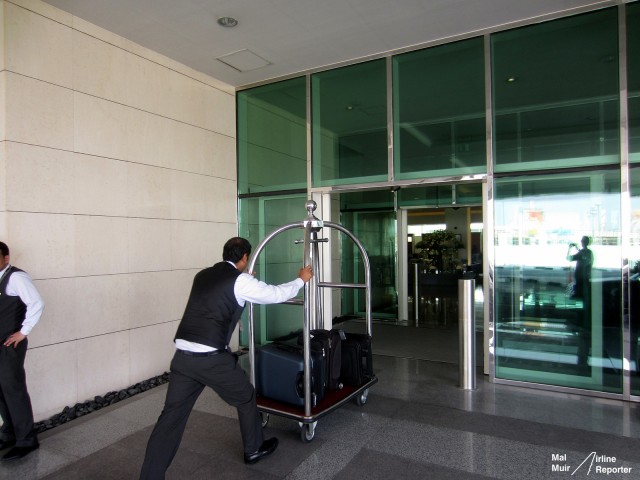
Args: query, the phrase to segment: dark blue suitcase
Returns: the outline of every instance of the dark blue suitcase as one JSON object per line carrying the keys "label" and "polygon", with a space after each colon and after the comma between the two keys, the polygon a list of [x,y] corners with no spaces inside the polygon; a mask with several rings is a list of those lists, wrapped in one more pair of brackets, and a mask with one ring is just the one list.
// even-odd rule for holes
{"label": "dark blue suitcase", "polygon": [[[303,350],[301,346],[287,344],[271,343],[256,349],[256,389],[258,394],[267,398],[298,406],[304,406],[304,363]],[[311,383],[312,394],[311,405],[314,406],[324,398],[325,392],[325,384],[323,380],[326,376],[326,362],[321,352],[311,351],[311,370],[312,374]]]}

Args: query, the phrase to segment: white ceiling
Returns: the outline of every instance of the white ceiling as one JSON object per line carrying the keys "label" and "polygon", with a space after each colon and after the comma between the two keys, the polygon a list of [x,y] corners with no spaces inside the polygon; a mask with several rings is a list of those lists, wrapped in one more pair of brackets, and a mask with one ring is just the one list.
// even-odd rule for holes
{"label": "white ceiling", "polygon": [[[579,12],[597,6],[618,5],[622,0],[44,0],[52,5],[233,86],[239,88],[257,83],[392,52],[409,49],[475,32],[482,33],[563,13]],[[217,59],[246,49],[267,61],[266,65],[242,73]],[[226,28],[217,24],[217,19],[224,16],[235,17],[239,23],[235,28]]]}

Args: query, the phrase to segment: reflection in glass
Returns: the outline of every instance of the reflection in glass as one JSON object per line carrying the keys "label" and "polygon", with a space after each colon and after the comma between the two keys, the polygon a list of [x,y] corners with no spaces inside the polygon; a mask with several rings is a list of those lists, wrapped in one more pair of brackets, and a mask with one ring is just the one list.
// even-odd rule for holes
{"label": "reflection in glass", "polygon": [[423,207],[432,207],[464,205],[482,205],[482,183],[464,183],[466,184],[446,185],[437,185],[425,187],[404,188],[398,191],[398,206],[403,207],[410,207],[414,206]]}
{"label": "reflection in glass", "polygon": [[[396,265],[396,217],[393,207],[393,193],[389,191],[374,191],[340,195],[341,213],[341,223],[357,237],[367,251],[371,265],[372,287],[372,298],[371,302],[372,312],[375,318],[397,318]],[[364,283],[364,269],[361,258],[351,240],[343,238],[341,253],[342,265],[341,275],[344,282]],[[342,289],[342,315],[364,316],[365,295],[363,290]]]}
{"label": "reflection in glass", "polygon": [[[303,221],[307,213],[305,209],[306,195],[273,196],[241,199],[239,203],[239,235],[248,239],[254,250],[264,238],[278,228],[286,224]],[[271,284],[278,284],[290,281],[296,277],[303,260],[303,247],[294,243],[301,235],[301,229],[291,229],[280,234],[272,239],[261,253],[255,269],[257,277],[261,280]],[[264,343],[285,336],[302,328],[302,310],[298,306],[278,305],[254,305],[255,338],[257,343]],[[242,327],[239,344],[247,346],[248,342],[247,310],[246,308],[242,318]]]}
{"label": "reflection in glass", "polygon": [[629,268],[630,272],[630,300],[629,304],[630,320],[630,361],[631,383],[631,393],[635,395],[640,395],[640,165],[634,165],[630,172],[631,207],[630,234],[629,244],[630,248]]}
{"label": "reflection in glass", "polygon": [[478,173],[486,171],[484,64],[484,50],[482,37],[399,55],[393,58],[394,88],[394,136],[395,174],[397,179],[405,179]]}
{"label": "reflection in glass", "polygon": [[313,178],[312,182],[314,187],[355,183],[363,183],[387,180],[387,153],[386,62],[382,59],[314,74],[312,78],[312,162]]}
{"label": "reflection in glass", "polygon": [[631,4],[626,5],[627,15],[627,20],[626,24],[627,32],[627,60],[628,82],[628,106],[629,128],[629,157],[631,162],[640,162],[640,3],[636,2]]}
{"label": "reflection in glass", "polygon": [[[620,393],[622,388],[621,285],[620,175],[614,171],[596,172],[497,180],[495,206],[495,259],[496,377],[501,378]],[[590,276],[583,274],[588,267],[584,262],[576,268],[576,253],[583,237],[588,237],[593,259]],[[580,287],[576,291],[576,283],[585,281]]]}
{"label": "reflection in glass", "polygon": [[619,163],[619,110],[617,8],[611,8],[590,13],[507,31],[492,35],[495,151],[495,172],[502,172]]}
{"label": "reflection in glass", "polygon": [[306,188],[307,175],[306,84],[305,76],[243,91],[237,93],[238,137],[238,188],[240,194]]}

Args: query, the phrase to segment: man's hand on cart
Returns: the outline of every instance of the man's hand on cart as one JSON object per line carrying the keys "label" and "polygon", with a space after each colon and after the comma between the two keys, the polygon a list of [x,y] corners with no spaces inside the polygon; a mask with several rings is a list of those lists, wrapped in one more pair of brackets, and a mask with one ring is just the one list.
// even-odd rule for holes
{"label": "man's hand on cart", "polygon": [[298,277],[303,280],[303,282],[307,283],[311,278],[313,274],[311,266],[306,266],[302,268],[299,271]]}

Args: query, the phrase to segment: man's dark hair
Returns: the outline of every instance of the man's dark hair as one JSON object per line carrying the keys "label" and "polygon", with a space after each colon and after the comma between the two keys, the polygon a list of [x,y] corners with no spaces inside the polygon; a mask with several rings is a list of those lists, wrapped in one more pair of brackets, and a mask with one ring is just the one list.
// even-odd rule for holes
{"label": "man's dark hair", "polygon": [[233,237],[226,242],[223,248],[223,261],[230,261],[236,263],[241,260],[246,253],[249,256],[251,252],[251,245],[247,239],[240,237]]}
{"label": "man's dark hair", "polygon": [[3,256],[7,256],[10,254],[9,249],[9,248],[5,243],[0,241],[0,252],[2,255]]}

